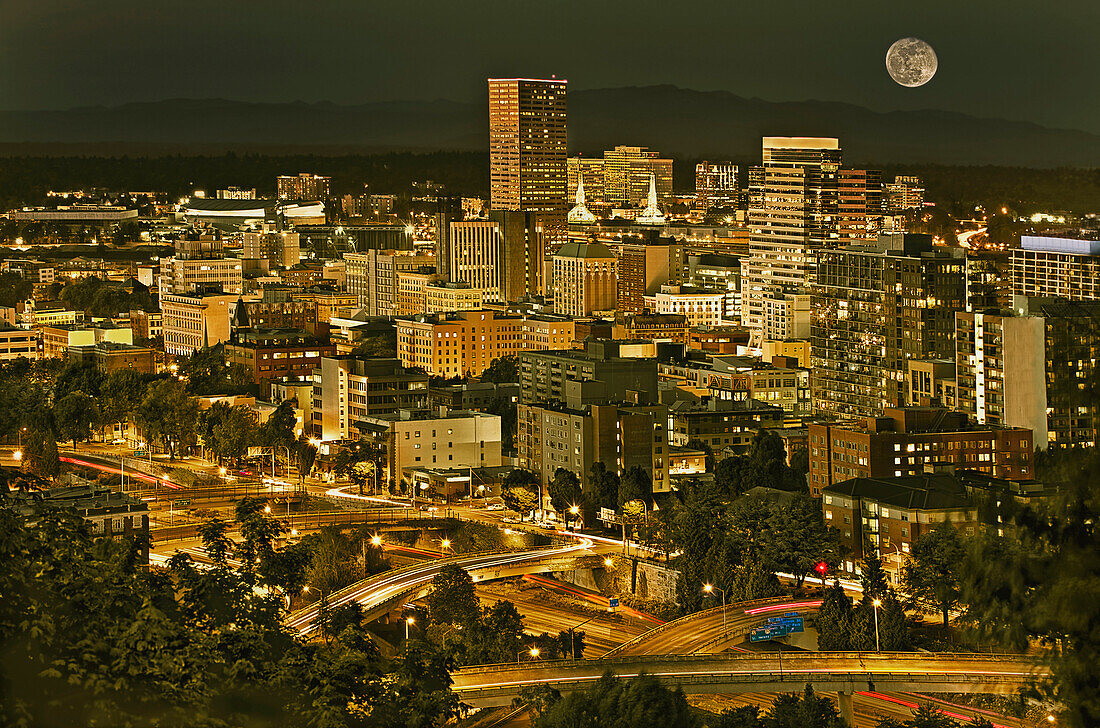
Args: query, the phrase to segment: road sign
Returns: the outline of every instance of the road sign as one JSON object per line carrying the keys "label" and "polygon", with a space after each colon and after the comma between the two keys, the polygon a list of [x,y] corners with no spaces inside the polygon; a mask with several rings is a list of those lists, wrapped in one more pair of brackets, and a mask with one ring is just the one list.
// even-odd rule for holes
{"label": "road sign", "polygon": [[618,516],[615,510],[603,507],[601,507],[599,513],[599,520],[609,524],[613,524],[618,522]]}
{"label": "road sign", "polygon": [[619,599],[615,597],[609,597],[609,608],[614,609],[619,607]]}
{"label": "road sign", "polygon": [[776,626],[786,627],[790,632],[804,632],[804,618],[801,616],[785,616],[783,617],[773,617],[768,619],[766,624],[761,626],[771,627]]}
{"label": "road sign", "polygon": [[757,642],[770,640],[779,637],[788,636],[792,631],[787,625],[775,624],[769,624],[764,626],[753,629],[750,633],[750,642]]}
{"label": "road sign", "polygon": [[188,506],[192,503],[191,499],[178,499],[173,501],[173,506],[179,508]]}
{"label": "road sign", "polygon": [[148,452],[147,450],[137,449],[135,450],[134,451],[134,455],[138,457],[143,457],[147,456]]}

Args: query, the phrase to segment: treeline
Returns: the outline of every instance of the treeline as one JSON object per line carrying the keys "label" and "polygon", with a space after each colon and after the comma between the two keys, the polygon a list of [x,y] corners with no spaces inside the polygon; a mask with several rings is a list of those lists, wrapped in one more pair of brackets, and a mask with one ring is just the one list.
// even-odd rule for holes
{"label": "treeline", "polygon": [[348,154],[335,156],[307,154],[267,155],[263,154],[177,155],[149,157],[114,156],[0,157],[0,207],[7,209],[42,201],[48,191],[101,188],[113,191],[164,191],[173,199],[203,188],[212,195],[216,189],[232,186],[255,188],[261,196],[274,196],[277,175],[307,172],[331,176],[333,194],[362,193],[365,184],[375,193],[400,193],[410,191],[413,182],[434,181],[454,195],[488,196],[488,153],[439,151],[427,153],[398,152],[367,155]]}

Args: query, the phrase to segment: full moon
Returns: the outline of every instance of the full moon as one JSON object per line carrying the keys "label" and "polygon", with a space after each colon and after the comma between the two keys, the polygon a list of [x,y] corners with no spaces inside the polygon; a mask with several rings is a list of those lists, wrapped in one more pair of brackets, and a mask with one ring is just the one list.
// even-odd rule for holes
{"label": "full moon", "polygon": [[910,37],[897,40],[888,49],[885,61],[887,70],[895,82],[905,87],[919,87],[930,81],[936,73],[938,66],[938,60],[934,50],[929,44],[917,38]]}

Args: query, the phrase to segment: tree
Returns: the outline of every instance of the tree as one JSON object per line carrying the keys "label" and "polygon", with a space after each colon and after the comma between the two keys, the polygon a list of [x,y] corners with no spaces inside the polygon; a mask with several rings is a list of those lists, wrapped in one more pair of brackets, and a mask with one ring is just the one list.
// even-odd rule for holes
{"label": "tree", "polygon": [[[552,508],[559,514],[568,514],[570,507],[582,502],[583,498],[579,479],[574,472],[565,468],[558,468],[548,488],[548,494]],[[568,515],[564,516],[568,519]]]}
{"label": "tree", "polygon": [[608,671],[602,678],[586,690],[573,692],[554,702],[532,723],[537,728],[561,728],[583,726],[595,728],[599,726],[628,726],[632,728],[699,728],[700,721],[688,704],[682,690],[665,687],[656,678],[644,674],[632,680],[623,680]]}
{"label": "tree", "polygon": [[256,439],[259,444],[271,447],[282,447],[291,448],[297,441],[295,433],[298,423],[293,401],[288,400],[279,404],[259,428]]}
{"label": "tree", "polygon": [[620,482],[617,473],[608,470],[602,462],[596,460],[591,467],[588,476],[588,485],[585,494],[585,500],[588,511],[585,518],[590,519],[595,517],[601,508],[616,510],[618,506],[618,493]]}
{"label": "tree", "polygon": [[33,283],[23,278],[18,272],[0,272],[0,306],[13,308],[27,300],[33,295],[34,287]]}
{"label": "tree", "polygon": [[133,417],[145,395],[147,386],[144,375],[129,369],[122,369],[114,371],[104,380],[101,389],[99,403],[104,423],[118,423],[122,425]]}
{"label": "tree", "polygon": [[831,586],[825,589],[817,616],[818,632],[818,648],[823,651],[841,651],[851,649],[851,626],[853,607],[852,599],[846,595],[837,581]]}
{"label": "tree", "polygon": [[352,352],[353,357],[364,359],[383,358],[397,358],[397,339],[396,330],[392,329],[385,331],[377,332],[364,337]]}
{"label": "tree", "polygon": [[54,406],[54,412],[59,431],[67,439],[71,440],[75,448],[76,442],[86,440],[91,437],[93,426],[99,422],[100,416],[99,410],[95,400],[90,396],[79,391],[75,391],[59,399]]}
{"label": "tree", "polygon": [[513,355],[494,359],[481,375],[480,380],[485,382],[502,383],[515,383],[519,382],[519,378],[518,357]]}
{"label": "tree", "polygon": [[768,713],[768,728],[847,728],[846,722],[841,718],[832,702],[815,694],[811,685],[807,684],[802,695],[788,694],[779,695]]}
{"label": "tree", "polygon": [[619,487],[619,503],[620,509],[624,504],[636,501],[647,503],[652,499],[652,482],[648,472],[640,466],[632,466],[622,476]]}
{"label": "tree", "polygon": [[311,471],[316,461],[318,450],[303,434],[302,438],[297,441],[292,449],[298,462],[298,467],[299,481],[303,482],[306,477]]}
{"label": "tree", "polygon": [[862,592],[865,596],[873,598],[881,598],[887,594],[889,587],[880,556],[869,550],[863,560],[860,576]]}
{"label": "tree", "polygon": [[501,493],[502,500],[508,508],[523,515],[539,508],[538,481],[537,477],[532,472],[521,469],[514,469],[505,477]]}
{"label": "tree", "polygon": [[960,604],[960,580],[965,548],[962,538],[952,524],[945,520],[938,523],[914,542],[911,557],[902,568],[902,583],[913,600],[923,600],[936,604],[942,614],[944,627],[948,623],[950,610]]}
{"label": "tree", "polygon": [[765,532],[769,560],[785,572],[793,574],[796,580],[796,587],[800,588],[806,576],[814,571],[815,565],[823,561],[833,566],[840,562],[841,552],[839,533],[825,524],[820,502],[806,493],[798,493],[785,506],[774,501]]}
{"label": "tree", "polygon": [[445,564],[433,578],[427,600],[430,621],[438,624],[449,623],[466,626],[473,623],[479,615],[479,603],[471,577],[462,567],[454,564]]}
{"label": "tree", "polygon": [[729,457],[717,462],[714,468],[715,481],[729,499],[740,496],[746,489],[743,483],[742,471],[744,464],[743,459],[739,457]]}
{"label": "tree", "polygon": [[259,431],[256,414],[246,405],[231,406],[224,402],[215,402],[211,407],[201,413],[199,420],[199,431],[202,435],[204,446],[214,452],[219,462],[224,459],[230,459],[237,463],[245,456],[249,447],[256,443]]}
{"label": "tree", "polygon": [[94,363],[69,361],[58,374],[56,379],[54,393],[55,400],[59,400],[71,393],[79,391],[95,399],[100,398],[104,377]]}
{"label": "tree", "polygon": [[135,414],[139,425],[143,428],[150,443],[157,439],[161,440],[172,460],[179,456],[183,447],[193,442],[198,418],[198,403],[188,395],[179,380],[167,379],[152,385]]}
{"label": "tree", "polygon": [[523,624],[522,617],[511,602],[501,600],[484,610],[480,617],[463,630],[464,664],[488,664],[513,662],[522,646]]}

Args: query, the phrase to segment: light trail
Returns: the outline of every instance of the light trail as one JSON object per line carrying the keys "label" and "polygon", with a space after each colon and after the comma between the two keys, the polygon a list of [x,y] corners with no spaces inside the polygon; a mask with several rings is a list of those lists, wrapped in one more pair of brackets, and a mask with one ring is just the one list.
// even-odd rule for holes
{"label": "light trail", "polygon": [[96,463],[69,456],[59,456],[59,461],[84,467],[87,467],[105,472],[122,475],[128,475],[153,484],[161,484],[168,488],[179,490],[183,488],[167,479],[151,476],[136,470],[124,471],[122,469]]}

